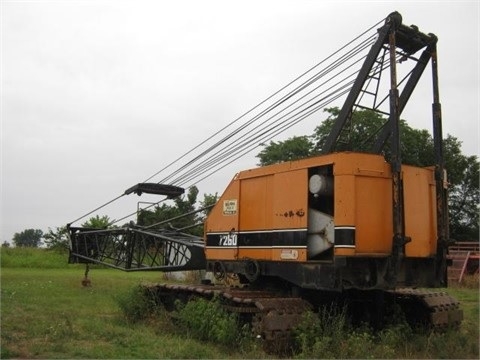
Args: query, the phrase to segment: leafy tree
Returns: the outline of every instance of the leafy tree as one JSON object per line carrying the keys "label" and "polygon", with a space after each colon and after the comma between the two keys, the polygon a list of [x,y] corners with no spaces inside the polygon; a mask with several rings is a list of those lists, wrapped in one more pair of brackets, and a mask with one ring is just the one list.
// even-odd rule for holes
{"label": "leafy tree", "polygon": [[97,215],[90,218],[84,223],[80,226],[87,228],[98,229],[104,229],[109,227],[111,222],[111,221],[107,215],[106,215],[101,216]]}
{"label": "leafy tree", "polygon": [[50,249],[62,251],[69,248],[69,242],[68,231],[66,225],[61,227],[56,227],[54,231],[50,227],[47,233],[43,236],[47,248]]}
{"label": "leafy tree", "polygon": [[147,227],[167,220],[176,217],[178,213],[174,206],[164,203],[160,206],[157,204],[153,210],[140,209],[137,217],[137,225]]}
{"label": "leafy tree", "polygon": [[[354,151],[367,152],[371,151],[371,147],[373,142],[372,137],[379,131],[386,120],[380,114],[370,110],[360,110],[353,113],[350,122],[344,128],[339,137],[334,151]],[[322,152],[324,148],[326,140],[330,133],[336,119],[341,111],[338,107],[324,109],[324,111],[330,115],[315,130],[313,135],[314,143],[313,153],[317,154]]]}
{"label": "leafy tree", "polygon": [[197,187],[195,186],[191,186],[193,187],[190,187],[186,196],[186,200],[184,196],[181,196],[174,199],[175,204],[177,209],[180,214],[185,214],[191,212],[195,210],[195,205],[199,191]]}
{"label": "leafy tree", "polygon": [[9,248],[10,247],[10,243],[6,241],[4,241],[1,246],[1,247],[5,248]]}
{"label": "leafy tree", "polygon": [[217,203],[218,199],[218,193],[213,194],[204,194],[204,200],[200,202],[202,208],[206,208],[204,211],[204,215],[207,217],[211,210],[211,206],[215,205]]}
{"label": "leafy tree", "polygon": [[[433,138],[432,137],[427,130],[420,130],[409,127],[404,120],[400,120],[400,124],[401,140],[400,140],[402,163],[421,167],[430,166],[435,163],[434,148]],[[390,153],[390,149],[388,146],[388,150]]]}
{"label": "leafy tree", "polygon": [[[372,152],[374,143],[376,136],[387,121],[382,115],[371,110],[358,110],[353,113],[350,122],[340,134],[334,151],[347,151]],[[411,128],[405,120],[400,120],[399,127],[401,135],[400,143],[402,159],[402,163],[417,166],[428,166],[434,163],[433,139],[427,130],[419,130]],[[314,149],[315,154],[321,153],[324,148],[326,140],[331,131],[335,121],[341,111],[337,108],[330,108],[323,110],[331,115],[316,128],[312,136],[315,144]],[[389,160],[391,156],[391,151],[390,144],[387,142],[381,153]]]}
{"label": "leafy tree", "polygon": [[173,204],[164,203],[160,206],[157,205],[154,210],[140,210],[138,217],[138,225],[143,226],[150,226],[157,224],[163,228],[167,227],[179,229],[195,224],[197,214],[184,215],[194,211],[199,189],[192,185],[186,195],[178,197],[173,200]]}
{"label": "leafy tree", "polygon": [[267,145],[264,148],[257,156],[260,160],[259,165],[263,166],[282,162],[296,160],[310,156],[312,153],[314,145],[308,136],[296,136],[284,141],[276,142],[272,141]]}
{"label": "leafy tree", "polygon": [[449,135],[444,141],[445,149],[445,167],[448,171],[449,191],[449,208],[450,230],[450,237],[458,241],[479,240],[479,226],[480,222],[479,213],[480,196],[479,183],[479,169],[480,165],[477,156],[466,156],[462,154],[460,149],[461,143],[456,138]]}
{"label": "leafy tree", "polygon": [[[479,180],[479,162],[477,156],[467,156],[462,154],[461,143],[454,136],[448,135],[443,141],[445,166],[447,170],[449,186],[449,209],[451,238],[458,240],[479,240],[479,203],[480,199]],[[278,143],[272,142],[264,147],[257,156],[260,160],[260,166],[318,154],[322,152],[327,138],[339,113],[339,108],[324,109],[330,115],[315,130],[313,135],[303,137],[306,143],[311,142],[313,145],[310,152],[305,153],[305,148],[291,146],[291,143],[296,143],[299,138],[294,138]],[[335,151],[341,151],[346,150],[364,152],[370,152],[376,135],[387,120],[379,114],[369,110],[360,110],[353,113],[349,124],[339,135]],[[403,163],[418,166],[430,166],[434,164],[434,148],[433,139],[427,130],[418,130],[412,128],[402,119],[399,124],[401,136],[401,154]],[[382,152],[386,159],[390,159],[391,151],[388,142]]]}
{"label": "leafy tree", "polygon": [[13,237],[13,241],[16,247],[38,247],[41,243],[41,241],[43,234],[42,230],[38,229],[27,229],[19,233],[15,233]]}
{"label": "leafy tree", "polygon": [[[152,210],[141,209],[138,215],[137,224],[144,227],[148,227],[178,229],[183,232],[199,236],[203,236],[203,228],[201,225],[195,226],[195,224],[200,224],[208,213],[209,208],[202,213],[195,212],[198,194],[198,187],[192,186],[186,195],[174,199],[172,204],[163,203],[161,206],[158,205]],[[217,199],[217,194],[213,195],[209,194],[204,194],[204,200],[199,203],[202,208],[216,203]]]}

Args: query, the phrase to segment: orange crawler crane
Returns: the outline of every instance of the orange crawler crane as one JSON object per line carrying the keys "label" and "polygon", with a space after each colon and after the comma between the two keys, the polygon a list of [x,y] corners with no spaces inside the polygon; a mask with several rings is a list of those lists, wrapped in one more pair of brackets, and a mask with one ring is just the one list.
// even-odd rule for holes
{"label": "orange crawler crane", "polygon": [[[68,226],[71,240],[70,262],[98,263],[128,271],[140,270],[177,271],[202,269],[212,273],[217,282],[205,281],[201,284],[156,284],[147,292],[168,309],[172,309],[177,300],[186,301],[197,297],[220,299],[227,310],[237,313],[242,320],[250,324],[255,334],[264,339],[267,349],[287,349],[291,331],[300,321],[304,312],[324,304],[346,305],[353,320],[366,321],[378,327],[396,304],[402,307],[408,321],[426,323],[437,328],[459,324],[464,316],[457,301],[444,292],[434,292],[418,289],[446,287],[449,243],[446,174],[443,159],[441,117],[438,86],[436,36],[419,32],[417,26],[403,26],[400,14],[392,12],[370,40],[371,47],[356,78],[352,83],[345,101],[322,147],[323,154],[315,157],[242,171],[235,175],[204,222],[204,237],[199,237],[168,226],[169,219],[150,226],[131,224],[116,228],[98,230]],[[401,114],[429,61],[432,65],[433,97],[432,110],[434,151],[431,167],[425,168],[402,165],[399,127]],[[355,109],[366,109],[389,116],[369,144],[369,153],[352,152],[339,140],[354,122]],[[124,193],[154,193],[173,198],[183,193],[184,189],[174,184],[139,183]],[[290,99],[304,99],[296,92],[307,88],[324,73],[318,73],[293,92],[266,110],[274,109]],[[414,66],[397,87],[397,63],[413,62]],[[382,100],[381,73],[389,71],[387,94]],[[203,160],[200,169],[219,160],[216,156]],[[235,287],[228,286],[220,280],[233,278],[238,281]],[[374,98],[369,108],[361,100],[368,96]],[[314,106],[308,100],[305,111]],[[387,109],[380,109],[387,98]]]}

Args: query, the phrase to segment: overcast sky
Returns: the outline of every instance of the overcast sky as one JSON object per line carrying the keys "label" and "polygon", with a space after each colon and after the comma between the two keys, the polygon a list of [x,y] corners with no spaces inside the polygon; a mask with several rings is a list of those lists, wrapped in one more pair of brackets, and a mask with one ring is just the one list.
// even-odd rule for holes
{"label": "overcast sky", "polygon": [[[404,25],[416,24],[423,32],[437,34],[440,87],[444,132],[457,137],[463,144],[463,153],[478,156],[479,124],[479,1],[265,1],[214,1],[210,0],[150,1],[2,1],[1,5],[1,241],[11,241],[14,233],[30,228],[46,231],[66,224],[121,194],[127,188],[145,179],[353,38],[395,10],[402,14]],[[431,79],[419,84],[420,95],[415,102],[414,96],[402,115],[412,127],[431,130]],[[257,149],[251,156],[237,162],[198,186],[201,193],[221,193],[236,171],[255,166]],[[154,198],[132,196],[99,211],[115,219],[135,211],[138,200],[152,202]],[[325,118],[319,113],[279,138],[308,134]]]}

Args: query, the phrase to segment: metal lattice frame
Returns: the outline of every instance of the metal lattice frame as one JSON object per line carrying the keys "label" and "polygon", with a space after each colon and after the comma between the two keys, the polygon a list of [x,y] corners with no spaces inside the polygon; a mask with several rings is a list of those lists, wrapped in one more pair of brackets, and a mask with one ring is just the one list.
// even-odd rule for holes
{"label": "metal lattice frame", "polygon": [[71,243],[70,262],[95,263],[118,269],[129,271],[142,270],[173,271],[205,269],[206,265],[202,239],[188,234],[165,230],[157,231],[140,229],[131,227],[125,227],[117,229],[95,230],[80,228],[70,228],[70,237]]}

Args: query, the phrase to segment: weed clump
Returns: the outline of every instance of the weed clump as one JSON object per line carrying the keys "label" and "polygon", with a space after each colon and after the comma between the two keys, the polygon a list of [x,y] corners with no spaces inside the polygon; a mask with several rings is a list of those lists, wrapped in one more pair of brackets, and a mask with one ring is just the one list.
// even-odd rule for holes
{"label": "weed clump", "polygon": [[210,301],[200,298],[191,300],[185,303],[179,300],[175,301],[174,306],[166,308],[156,297],[155,291],[143,286],[139,285],[117,297],[116,300],[127,321],[134,323],[147,320],[151,323],[156,323],[164,329],[196,339],[210,342],[221,345],[230,345],[234,342],[237,346],[235,350],[250,351],[251,333],[247,324],[242,325],[237,314],[227,312],[216,298]]}
{"label": "weed clump", "polygon": [[338,310],[332,307],[325,307],[320,309],[318,313],[314,313],[309,311],[304,314],[301,322],[293,332],[293,337],[295,341],[295,345],[298,350],[297,357],[304,358],[320,357],[323,358],[333,358],[337,357],[339,340],[345,338],[346,332],[346,309]]}
{"label": "weed clump", "polygon": [[395,358],[399,356],[398,351],[405,343],[412,332],[405,330],[410,327],[405,323],[396,324],[376,332],[366,325],[356,326],[351,325],[347,317],[346,307],[340,309],[333,307],[321,307],[317,313],[309,312],[305,313],[301,323],[295,329],[294,334],[297,350],[295,357],[300,358],[337,358],[341,359],[352,358]]}
{"label": "weed clump", "polygon": [[426,330],[422,327],[412,328],[400,314],[396,314],[390,323],[380,330],[374,330],[366,325],[354,326],[348,320],[345,309],[341,310],[326,307],[319,309],[318,313],[307,312],[294,332],[297,350],[294,357],[299,358],[330,358],[341,359],[354,358],[371,359],[406,358],[467,358],[474,354],[478,357],[478,342],[472,341],[471,336],[451,327],[445,331]]}
{"label": "weed clump", "polygon": [[176,317],[180,326],[186,330],[190,335],[200,340],[205,340],[210,341],[224,345],[229,345],[233,343],[238,343],[241,339],[245,337],[246,331],[245,327],[241,327],[237,314],[227,312],[221,305],[218,300],[209,301],[200,298],[188,302],[185,304],[177,302],[177,313]]}
{"label": "weed clump", "polygon": [[116,300],[119,306],[126,318],[129,322],[138,322],[146,319],[158,313],[160,309],[153,295],[149,293],[148,288],[139,285],[132,288],[128,291],[121,294],[116,297]]}

